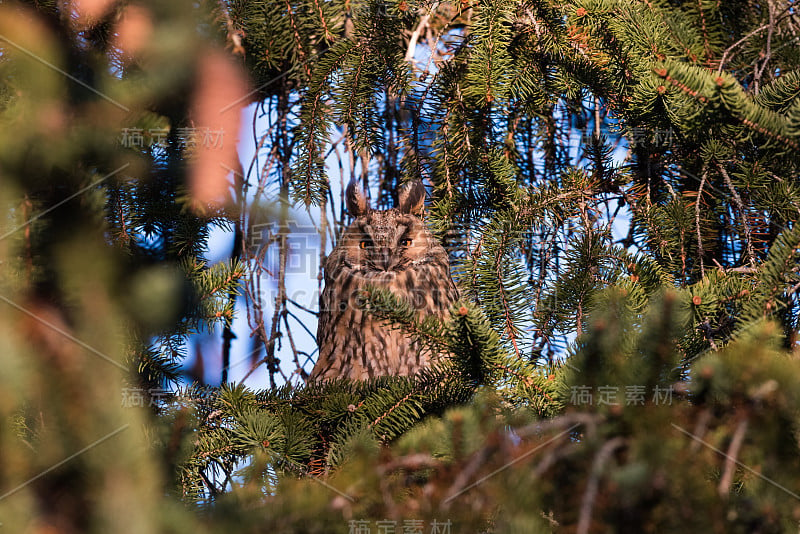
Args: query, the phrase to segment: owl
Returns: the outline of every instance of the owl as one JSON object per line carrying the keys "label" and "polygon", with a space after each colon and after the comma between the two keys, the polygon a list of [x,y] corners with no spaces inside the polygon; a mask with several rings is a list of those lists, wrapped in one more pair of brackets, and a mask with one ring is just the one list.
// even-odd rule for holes
{"label": "owl", "polygon": [[359,305],[362,287],[369,286],[387,289],[410,302],[422,317],[431,314],[447,320],[450,306],[458,299],[458,292],[451,277],[448,255],[428,230],[420,218],[424,207],[425,191],[423,184],[418,181],[408,183],[400,190],[398,207],[386,210],[371,209],[363,192],[351,181],[345,192],[346,208],[354,220],[343,233],[324,264],[325,286],[321,294],[318,330],[319,356],[308,380],[325,380],[334,378],[363,379],[387,375],[412,375],[431,364],[430,356],[420,353],[417,343],[400,330],[373,316]]}

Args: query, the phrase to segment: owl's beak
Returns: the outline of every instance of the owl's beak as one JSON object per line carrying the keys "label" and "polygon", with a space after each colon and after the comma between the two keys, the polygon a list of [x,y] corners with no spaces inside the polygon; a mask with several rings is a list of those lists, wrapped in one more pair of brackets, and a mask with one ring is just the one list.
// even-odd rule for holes
{"label": "owl's beak", "polygon": [[387,247],[380,247],[376,252],[376,265],[386,272],[390,269],[392,260],[391,249]]}

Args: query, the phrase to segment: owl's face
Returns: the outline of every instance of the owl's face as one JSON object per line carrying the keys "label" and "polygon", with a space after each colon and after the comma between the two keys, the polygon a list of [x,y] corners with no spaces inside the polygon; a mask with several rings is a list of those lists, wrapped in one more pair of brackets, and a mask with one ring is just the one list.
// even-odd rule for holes
{"label": "owl's face", "polygon": [[398,207],[386,210],[373,210],[360,190],[352,182],[345,193],[348,212],[354,216],[354,221],[341,236],[339,243],[329,257],[326,269],[329,275],[343,275],[368,278],[371,283],[386,284],[396,282],[398,277],[432,262],[447,264],[446,254],[418,216],[424,207],[425,189],[421,182],[413,182],[400,190]]}
{"label": "owl's face", "polygon": [[358,217],[342,236],[341,245],[344,255],[342,261],[345,266],[362,275],[389,273],[400,273],[425,261],[429,254],[433,242],[431,236],[419,218],[411,214],[405,214],[396,209],[382,211],[370,211]]}

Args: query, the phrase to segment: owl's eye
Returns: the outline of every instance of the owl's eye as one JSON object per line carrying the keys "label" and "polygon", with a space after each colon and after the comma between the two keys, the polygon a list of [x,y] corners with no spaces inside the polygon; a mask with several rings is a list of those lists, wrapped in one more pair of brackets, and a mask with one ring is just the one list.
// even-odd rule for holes
{"label": "owl's eye", "polygon": [[359,247],[362,249],[366,249],[370,244],[368,240],[361,240],[359,244]]}
{"label": "owl's eye", "polygon": [[411,246],[412,242],[414,242],[410,239],[408,238],[404,238],[399,241],[399,245],[403,247],[406,247]]}

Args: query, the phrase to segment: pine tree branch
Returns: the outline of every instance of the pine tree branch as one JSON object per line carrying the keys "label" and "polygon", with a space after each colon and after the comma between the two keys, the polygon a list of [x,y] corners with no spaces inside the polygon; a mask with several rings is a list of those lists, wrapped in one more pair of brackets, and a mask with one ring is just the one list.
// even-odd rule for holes
{"label": "pine tree branch", "polygon": [[726,458],[723,472],[718,485],[718,492],[721,497],[726,498],[728,497],[733,479],[738,463],[737,459],[748,427],[748,419],[744,418],[737,426],[725,457]]}
{"label": "pine tree branch", "polygon": [[310,79],[312,75],[311,70],[306,59],[306,53],[303,46],[300,34],[300,30],[298,29],[296,17],[293,9],[290,0],[285,0],[286,9],[290,23],[292,28],[296,46],[302,66],[305,70],[306,76]]}
{"label": "pine tree branch", "polygon": [[605,443],[600,449],[595,456],[587,485],[583,497],[580,509],[579,521],[576,530],[576,534],[589,534],[591,526],[591,521],[594,505],[599,489],[599,481],[606,464],[613,453],[618,449],[626,446],[627,442],[623,437],[615,437]]}
{"label": "pine tree branch", "polygon": [[736,190],[733,185],[730,177],[722,165],[717,162],[716,165],[722,175],[727,186],[733,198],[741,220],[745,235],[745,246],[746,260],[751,266],[755,264],[756,255],[753,247],[751,230],[746,215],[745,207],[741,197]]}
{"label": "pine tree branch", "polygon": [[[429,12],[426,12],[423,16],[415,29],[412,33],[405,56],[405,61],[411,62],[415,61],[416,48],[417,42],[422,31],[428,26],[430,18]],[[436,3],[429,9],[434,12],[437,6]]]}
{"label": "pine tree branch", "polygon": [[705,168],[702,173],[696,200],[695,205],[695,224],[698,249],[697,254],[700,261],[701,276],[705,276],[704,261],[705,253],[702,240],[700,218],[703,189],[707,178],[708,172]]}

